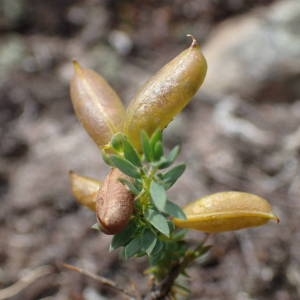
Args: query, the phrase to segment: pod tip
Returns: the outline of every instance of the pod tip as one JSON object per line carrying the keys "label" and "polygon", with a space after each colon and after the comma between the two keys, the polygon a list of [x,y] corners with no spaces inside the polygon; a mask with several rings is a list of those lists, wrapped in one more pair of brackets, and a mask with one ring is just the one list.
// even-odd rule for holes
{"label": "pod tip", "polygon": [[68,174],[69,180],[71,186],[72,192],[74,188],[77,180],[78,175],[72,170],[70,170]]}
{"label": "pod tip", "polygon": [[73,177],[76,173],[72,170],[71,169],[68,173],[69,177]]}
{"label": "pod tip", "polygon": [[79,72],[83,69],[82,68],[78,62],[77,60],[73,60],[72,62],[75,72]]}
{"label": "pod tip", "polygon": [[270,219],[274,220],[278,225],[280,223],[280,219],[277,215],[272,212],[270,214]]}
{"label": "pod tip", "polygon": [[190,37],[192,39],[192,43],[190,47],[194,48],[194,47],[198,46],[197,40],[195,38],[192,34],[187,34],[187,37]]}

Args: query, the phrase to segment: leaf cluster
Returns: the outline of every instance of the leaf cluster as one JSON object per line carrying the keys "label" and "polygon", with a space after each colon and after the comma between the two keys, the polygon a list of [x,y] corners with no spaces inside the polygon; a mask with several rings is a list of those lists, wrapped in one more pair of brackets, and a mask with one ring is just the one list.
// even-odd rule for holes
{"label": "leaf cluster", "polygon": [[123,247],[122,254],[126,259],[133,256],[148,256],[152,266],[159,265],[163,265],[168,266],[176,257],[180,257],[186,248],[183,238],[185,234],[186,230],[177,230],[172,221],[173,217],[185,219],[185,214],[179,206],[168,198],[167,191],[178,179],[186,169],[184,164],[173,164],[178,155],[180,150],[178,146],[174,147],[170,152],[165,153],[161,131],[157,130],[150,138],[145,132],[141,132],[141,139],[142,151],[139,153],[126,136],[121,133],[115,134],[112,139],[109,146],[103,154],[104,161],[112,167],[120,169],[124,174],[128,175],[131,179],[119,179],[135,196],[135,211],[129,223],[125,229],[113,237],[110,248],[111,250]]}

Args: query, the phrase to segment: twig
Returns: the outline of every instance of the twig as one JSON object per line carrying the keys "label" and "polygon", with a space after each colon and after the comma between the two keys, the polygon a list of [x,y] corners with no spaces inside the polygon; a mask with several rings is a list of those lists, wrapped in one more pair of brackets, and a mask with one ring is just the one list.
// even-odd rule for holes
{"label": "twig", "polygon": [[138,298],[129,292],[125,289],[121,287],[115,282],[106,278],[95,274],[88,271],[72,265],[64,263],[63,266],[73,271],[79,272],[80,273],[86,276],[95,280],[96,281],[121,293],[128,297],[128,299],[140,299]]}
{"label": "twig", "polygon": [[47,266],[41,266],[31,271],[23,277],[16,282],[10,286],[1,290],[0,291],[0,300],[8,299],[18,294],[19,293],[28,286],[35,281],[40,278],[50,274],[53,272],[53,268],[51,266],[45,265]]}
{"label": "twig", "polygon": [[197,252],[201,251],[201,250],[210,236],[211,235],[207,233],[201,243],[192,251],[187,252],[182,261],[180,261],[174,265],[173,266],[170,271],[168,275],[158,286],[154,288],[150,294],[146,299],[153,300],[160,300],[167,299],[168,296],[173,286],[175,281],[180,274],[185,270],[187,266],[191,263],[198,257]]}
{"label": "twig", "polygon": [[[185,255],[183,259],[172,266],[168,275],[161,283],[157,285],[153,284],[152,290],[145,296],[142,298],[145,300],[161,300],[172,299],[170,292],[173,286],[175,281],[180,274],[185,270],[187,266],[191,263],[199,256],[198,252],[202,250],[207,240],[210,236],[210,234],[206,234],[204,238],[200,244],[192,251],[188,251]],[[76,271],[101,283],[125,295],[130,299],[138,300],[142,299],[135,288],[135,295],[129,292],[121,287],[115,282],[108,279],[72,265],[67,264],[63,264],[63,266],[71,270]]]}

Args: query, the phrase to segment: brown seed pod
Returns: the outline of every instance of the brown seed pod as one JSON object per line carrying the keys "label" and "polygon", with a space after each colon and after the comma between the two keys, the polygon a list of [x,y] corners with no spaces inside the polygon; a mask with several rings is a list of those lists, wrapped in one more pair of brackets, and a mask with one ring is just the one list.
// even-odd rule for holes
{"label": "brown seed pod", "polygon": [[182,52],[162,68],[148,81],[144,85],[130,103],[127,109],[127,115],[124,126],[124,131],[135,146],[139,149],[140,145],[140,133],[142,129],[147,132],[149,136],[157,129],[164,129],[168,124],[188,103],[201,85],[205,77],[207,69],[206,61],[194,37],[190,47]]}
{"label": "brown seed pod", "polygon": [[130,192],[126,186],[119,181],[120,178],[131,180],[128,176],[124,174],[117,168],[113,168],[104,179],[103,185],[99,191],[97,195],[96,202],[96,213],[98,221],[103,232],[107,234],[115,234],[119,232],[126,227],[133,212],[134,208],[134,195]]}
{"label": "brown seed pod", "polygon": [[89,208],[94,211],[96,210],[96,198],[98,191],[102,184],[101,182],[89,177],[83,176],[80,175],[70,170],[69,175],[71,185],[71,189],[74,196],[79,203]]}
{"label": "brown seed pod", "polygon": [[209,195],[187,204],[183,209],[186,215],[187,219],[180,219],[174,218],[173,220],[176,226],[184,228],[194,229],[206,232],[219,232],[235,230],[262,225],[273,219],[279,222],[279,218],[273,213],[270,204],[264,199],[256,195],[242,192],[232,191],[227,191]]}
{"label": "brown seed pod", "polygon": [[73,61],[75,72],[70,87],[71,98],[76,115],[88,133],[100,148],[101,148],[109,142],[113,134],[122,131],[123,123],[125,116],[125,109],[118,96],[109,84],[98,74],[92,70],[80,66],[78,62]]}

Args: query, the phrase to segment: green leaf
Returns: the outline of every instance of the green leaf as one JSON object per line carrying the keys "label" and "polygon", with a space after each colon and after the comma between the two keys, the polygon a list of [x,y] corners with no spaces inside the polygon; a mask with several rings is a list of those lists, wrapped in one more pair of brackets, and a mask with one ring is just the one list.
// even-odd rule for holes
{"label": "green leaf", "polygon": [[159,169],[163,169],[168,167],[174,162],[178,155],[180,150],[180,148],[179,146],[175,146],[169,153],[167,156],[168,157],[162,157],[161,160],[156,163],[156,164]]}
{"label": "green leaf", "polygon": [[155,247],[157,241],[157,237],[156,236],[150,229],[146,229],[143,234],[142,237],[142,245],[143,249],[146,253],[149,257]]}
{"label": "green leaf", "polygon": [[163,186],[154,181],[152,181],[150,185],[150,193],[152,200],[155,205],[159,210],[164,211],[167,200],[167,195],[165,190]]}
{"label": "green leaf", "polygon": [[137,152],[130,142],[127,140],[125,140],[124,143],[124,157],[133,164],[138,167],[140,167],[142,166],[140,158]]}
{"label": "green leaf", "polygon": [[124,134],[120,133],[115,133],[117,134],[114,134],[111,140],[111,145],[115,151],[119,152],[123,152],[123,145],[125,138]]}
{"label": "green leaf", "polygon": [[131,257],[135,255],[137,255],[141,252],[142,248],[142,241],[141,236],[139,236],[129,242],[125,247],[124,250],[124,255],[126,259]]}
{"label": "green leaf", "polygon": [[165,243],[158,239],[153,250],[152,251],[150,258],[150,263],[152,266],[156,265],[156,264],[161,257],[161,253],[164,249],[165,245]]}
{"label": "green leaf", "polygon": [[112,164],[111,160],[110,159],[110,155],[106,153],[106,152],[102,150],[101,152],[103,161],[108,165],[111,166]]}
{"label": "green leaf", "polygon": [[158,161],[153,163],[153,165],[157,167],[159,169],[163,169],[168,167],[169,165],[170,167],[170,164],[165,157],[163,157]]}
{"label": "green leaf", "polygon": [[183,173],[185,171],[186,165],[184,164],[179,164],[168,171],[164,174],[162,176],[163,180],[165,184],[166,189],[169,189],[177,180]]}
{"label": "green leaf", "polygon": [[145,131],[142,131],[141,134],[141,142],[143,151],[145,158],[148,162],[151,162],[152,160],[152,151],[148,135],[147,134]]}
{"label": "green leaf", "polygon": [[175,225],[171,220],[167,219],[168,220],[168,224],[170,232],[170,233],[174,232],[176,228]]}
{"label": "green leaf", "polygon": [[172,163],[174,162],[174,161],[177,157],[180,151],[180,147],[178,145],[174,147],[169,153],[167,157],[167,160]]}
{"label": "green leaf", "polygon": [[135,183],[128,180],[124,178],[119,178],[119,180],[122,184],[126,185],[129,189],[134,195],[138,195],[139,194],[141,190],[138,188],[137,187]]}
{"label": "green leaf", "polygon": [[157,240],[157,241],[153,250],[152,251],[151,255],[155,256],[156,255],[157,255],[162,251],[164,247],[164,243],[158,239]]}
{"label": "green leaf", "polygon": [[152,135],[150,139],[150,144],[152,149],[154,149],[154,147],[157,142],[161,142],[162,144],[162,131],[159,129],[157,129]]}
{"label": "green leaf", "polygon": [[162,143],[159,141],[154,145],[153,152],[153,157],[154,161],[159,161],[163,155],[164,154],[163,147]]}
{"label": "green leaf", "polygon": [[123,173],[131,177],[136,178],[141,178],[141,175],[138,168],[132,164],[132,163],[125,159],[119,156],[112,154],[114,155],[110,155],[110,160],[114,166],[121,170]]}
{"label": "green leaf", "polygon": [[182,219],[186,219],[186,216],[182,209],[178,205],[173,202],[169,201],[167,201],[164,211],[166,213],[171,216]]}
{"label": "green leaf", "polygon": [[111,240],[110,250],[113,250],[126,245],[132,238],[136,232],[137,228],[136,224],[134,221],[130,221],[126,228],[120,232],[114,235],[112,241]]}
{"label": "green leaf", "polygon": [[168,220],[161,214],[152,209],[148,209],[148,210],[145,215],[145,217],[152,225],[155,228],[160,232],[166,236],[169,237],[170,233],[169,225],[168,224]]}

